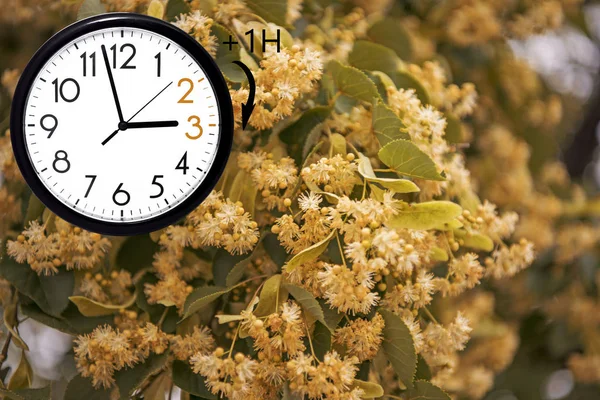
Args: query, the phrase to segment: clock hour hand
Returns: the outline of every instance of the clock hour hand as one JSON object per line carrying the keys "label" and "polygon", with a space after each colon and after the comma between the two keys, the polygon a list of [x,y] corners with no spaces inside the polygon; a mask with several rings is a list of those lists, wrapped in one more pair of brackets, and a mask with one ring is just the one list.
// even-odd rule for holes
{"label": "clock hour hand", "polygon": [[116,106],[119,118],[119,122],[124,122],[124,120],[121,107],[117,93],[115,84],[107,53],[105,45],[101,45],[101,49],[103,54],[103,57],[107,71],[112,91],[113,96]]}
{"label": "clock hour hand", "polygon": [[178,121],[152,121],[148,122],[130,122],[126,123],[127,129],[150,128],[158,128],[171,127],[175,127],[179,125]]}
{"label": "clock hour hand", "polygon": [[110,135],[101,143],[103,146],[111,140],[121,129],[117,129]]}

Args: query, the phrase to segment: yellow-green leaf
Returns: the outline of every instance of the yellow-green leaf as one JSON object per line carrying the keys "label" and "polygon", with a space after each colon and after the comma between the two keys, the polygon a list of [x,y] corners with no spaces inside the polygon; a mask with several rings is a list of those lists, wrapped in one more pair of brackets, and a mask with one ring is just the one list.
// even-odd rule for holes
{"label": "yellow-green leaf", "polygon": [[245,318],[241,315],[235,315],[222,314],[214,316],[217,318],[219,324],[223,324],[231,322],[239,321],[244,319]]}
{"label": "yellow-green leaf", "polygon": [[394,50],[398,57],[405,61],[411,60],[412,54],[412,43],[410,37],[404,28],[400,20],[390,17],[385,17],[372,25],[367,32],[367,37],[373,41]]}
{"label": "yellow-green leaf", "polygon": [[469,235],[465,235],[462,239],[464,241],[463,246],[478,250],[481,250],[487,252],[491,252],[494,248],[494,242],[489,236],[477,233]]}
{"label": "yellow-green leaf", "polygon": [[397,193],[406,193],[419,192],[420,190],[418,186],[412,181],[404,179],[384,178],[380,178],[376,176],[373,170],[369,159],[365,156],[359,153],[358,172],[366,179],[372,182],[376,182],[384,187]]}
{"label": "yellow-green leaf", "polygon": [[354,379],[352,386],[357,387],[363,390],[365,394],[361,397],[364,399],[378,398],[384,396],[384,391],[382,387],[378,384],[373,382],[369,382],[357,379]]}
{"label": "yellow-green leaf", "polygon": [[447,124],[444,137],[450,143],[460,143],[466,141],[463,135],[462,126],[460,119],[455,115],[450,113],[445,113],[445,117]]}
{"label": "yellow-green leaf", "polygon": [[38,220],[40,216],[42,216],[46,208],[44,204],[40,201],[36,195],[32,193],[29,199],[28,205],[24,222],[24,226],[28,226],[29,222],[33,221]]}
{"label": "yellow-green leaf", "polygon": [[335,133],[331,135],[330,139],[332,150],[333,155],[340,154],[344,156],[345,156],[347,152],[346,147],[346,138],[340,134],[336,133]]}
{"label": "yellow-green leaf", "polygon": [[24,350],[29,350],[28,346],[22,339],[19,334],[17,330],[17,309],[16,304],[10,304],[5,307],[3,316],[4,324],[9,331],[12,335],[12,342],[18,347]]}
{"label": "yellow-green leaf", "polygon": [[379,93],[374,83],[368,77],[365,73],[351,66],[345,66],[336,60],[332,60],[327,64],[327,69],[331,74],[337,89],[344,94],[354,99],[366,102],[373,102],[374,99],[380,99]]}
{"label": "yellow-green leaf", "polygon": [[21,359],[17,367],[12,375],[8,384],[8,389],[11,390],[22,389],[31,387],[33,376],[33,372],[31,367],[26,357],[24,349],[21,352]]}
{"label": "yellow-green leaf", "polygon": [[384,319],[385,323],[383,334],[384,339],[382,344],[383,350],[387,358],[390,362],[400,381],[407,387],[411,387],[415,375],[417,363],[417,357],[412,336],[409,329],[400,317],[387,310],[380,309],[379,312]]}
{"label": "yellow-green leaf", "polygon": [[94,317],[113,314],[117,312],[121,309],[127,308],[134,304],[136,299],[136,293],[134,293],[130,299],[124,304],[120,305],[104,304],[93,300],[83,296],[70,296],[69,300],[75,304],[81,314],[87,317]]}
{"label": "yellow-green leaf", "polygon": [[380,44],[362,40],[358,40],[354,44],[353,48],[348,57],[348,62],[353,66],[361,70],[376,71],[380,71],[390,76],[394,76],[400,67],[401,63],[396,54],[393,50]]}
{"label": "yellow-green leaf", "polygon": [[269,278],[264,284],[261,290],[257,307],[254,311],[254,315],[258,317],[266,316],[275,312],[279,305],[287,300],[288,294],[286,288],[281,285],[282,279],[282,275],[278,274]]}
{"label": "yellow-green leaf", "polygon": [[334,229],[327,237],[321,241],[303,250],[297,254],[288,261],[284,267],[287,272],[291,272],[298,266],[303,264],[314,260],[320,256],[325,250],[332,239],[336,232]]}
{"label": "yellow-green leaf", "polygon": [[404,125],[397,115],[387,106],[381,102],[379,102],[373,107],[372,118],[372,127],[381,145],[383,146],[397,139],[410,139],[409,135],[404,131],[405,127]]}
{"label": "yellow-green leaf", "polygon": [[435,162],[426,154],[422,151],[413,143],[406,140],[400,139],[388,143],[379,151],[378,155],[381,161],[399,174],[421,179],[441,181],[446,180],[437,170]]}
{"label": "yellow-green leaf", "polygon": [[445,262],[448,261],[449,257],[447,252],[441,248],[436,246],[435,246],[430,249],[429,257],[435,261]]}
{"label": "yellow-green leaf", "polygon": [[462,213],[462,209],[458,204],[447,201],[430,201],[432,202],[414,203],[398,210],[398,214],[391,218],[386,224],[389,228],[402,228],[418,230],[425,230],[434,229],[441,224],[451,221]]}
{"label": "yellow-green leaf", "polygon": [[450,396],[438,387],[427,381],[418,380],[414,382],[414,386],[407,391],[406,396],[406,400],[451,400]]}
{"label": "yellow-green leaf", "polygon": [[163,19],[164,16],[165,8],[163,4],[160,0],[152,0],[148,7],[147,14],[148,15],[154,17],[154,18]]}

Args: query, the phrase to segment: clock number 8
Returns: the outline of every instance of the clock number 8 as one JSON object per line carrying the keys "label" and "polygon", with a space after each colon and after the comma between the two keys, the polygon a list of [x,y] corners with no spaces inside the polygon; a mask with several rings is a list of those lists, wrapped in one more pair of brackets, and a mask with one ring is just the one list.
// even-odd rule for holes
{"label": "clock number 8", "polygon": [[[128,204],[130,200],[130,194],[126,191],[121,189],[124,183],[120,183],[116,190],[113,194],[113,202],[118,205],[120,206],[124,206]],[[125,195],[126,196],[126,200],[121,202],[117,200],[117,195],[121,193]]]}
{"label": "clock number 8", "polygon": [[[64,151],[60,150],[55,153],[55,159],[52,164],[54,170],[59,173],[65,173],[69,170],[71,165],[70,162],[67,158],[68,158],[68,154]],[[65,166],[65,169],[60,167]]]}

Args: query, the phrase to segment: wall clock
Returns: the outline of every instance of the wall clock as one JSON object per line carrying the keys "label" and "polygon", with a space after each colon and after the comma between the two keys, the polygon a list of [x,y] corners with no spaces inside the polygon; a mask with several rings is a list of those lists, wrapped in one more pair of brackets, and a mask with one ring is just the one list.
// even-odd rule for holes
{"label": "wall clock", "polygon": [[11,114],[11,139],[17,163],[26,181],[38,198],[52,211],[62,218],[85,229],[110,235],[133,235],[157,230],[182,218],[199,204],[212,190],[223,170],[231,150],[233,131],[233,112],[227,84],[212,57],[189,35],[168,23],[148,16],[124,13],[110,13],[80,21],[62,30],[45,43],[34,56],[24,71],[15,92]]}

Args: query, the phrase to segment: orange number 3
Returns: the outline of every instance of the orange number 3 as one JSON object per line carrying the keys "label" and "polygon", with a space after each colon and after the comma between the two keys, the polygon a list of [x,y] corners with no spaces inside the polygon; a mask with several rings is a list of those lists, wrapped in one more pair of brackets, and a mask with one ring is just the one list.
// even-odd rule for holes
{"label": "orange number 3", "polygon": [[199,139],[201,137],[203,133],[203,129],[200,124],[200,118],[197,116],[193,115],[188,118],[188,122],[192,122],[193,120],[197,121],[191,125],[199,130],[198,131],[197,135],[191,135],[187,132],[186,131],[186,136],[190,139],[195,140]]}

